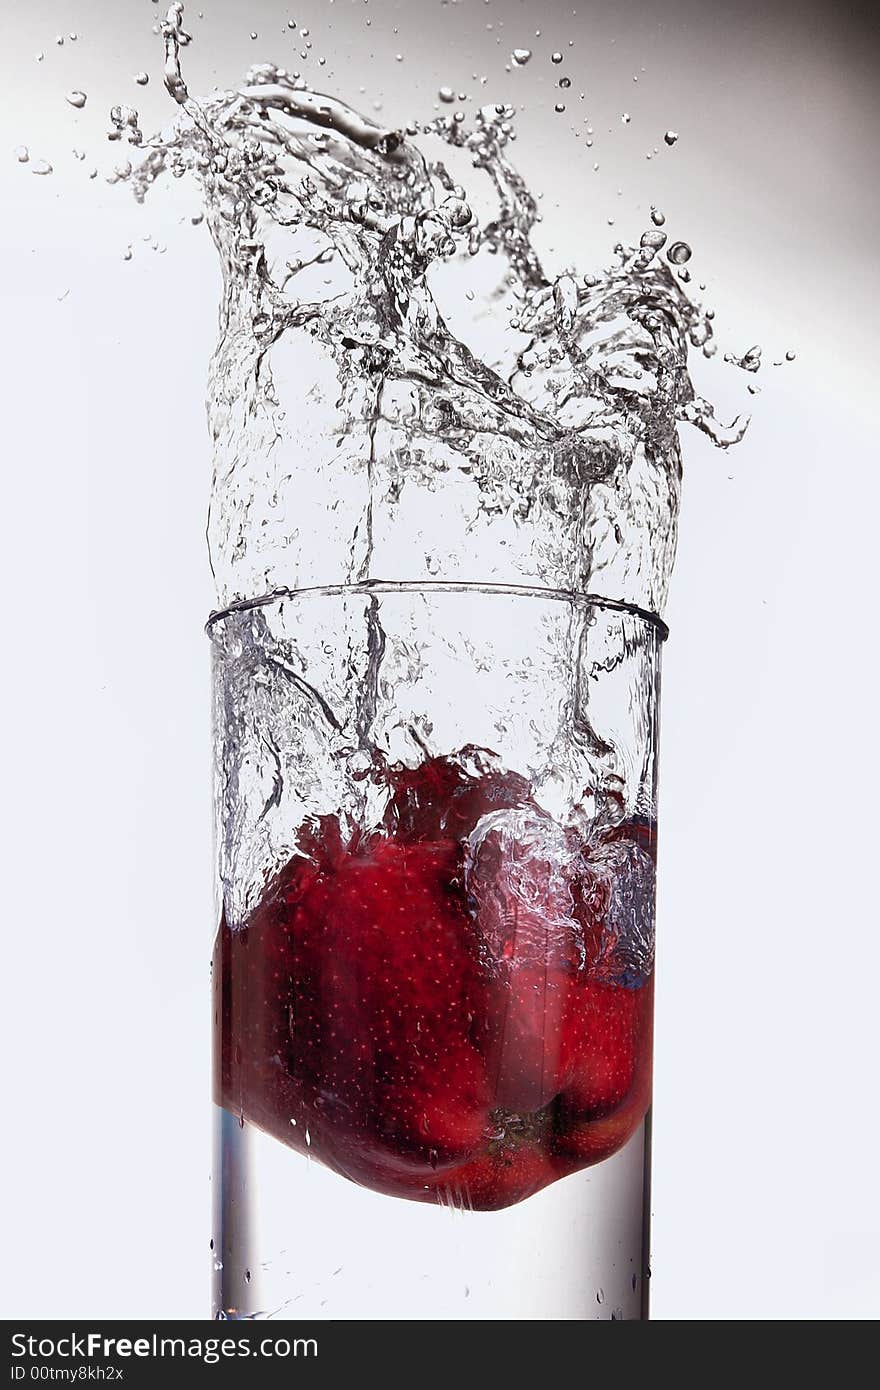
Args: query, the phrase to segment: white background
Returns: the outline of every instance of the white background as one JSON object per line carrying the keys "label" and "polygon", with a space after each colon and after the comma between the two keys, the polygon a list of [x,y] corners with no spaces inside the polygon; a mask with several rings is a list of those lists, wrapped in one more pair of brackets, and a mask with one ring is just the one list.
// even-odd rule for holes
{"label": "white background", "polygon": [[[766,362],[748,440],[726,456],[689,434],[680,550],[670,606],[664,682],[652,1309],[657,1318],[865,1318],[880,1312],[877,1083],[876,722],[877,343],[876,30],[825,5],[580,4],[542,6],[371,2],[372,33],[347,0],[294,7],[328,61],[319,84],[366,103],[380,94],[389,123],[429,107],[439,81],[472,88],[471,71],[488,72],[491,96],[528,77],[519,166],[547,191],[546,244],[584,268],[618,236],[638,236],[655,201],[695,246],[694,273],[707,279],[724,347],[764,344]],[[212,601],[202,536],[210,465],[203,409],[205,371],[214,336],[217,275],[205,229],[190,226],[196,192],[177,187],[142,211],[87,170],[120,157],[102,139],[111,100],[140,103],[147,128],[167,118],[151,3],[41,2],[4,8],[0,189],[5,207],[0,375],[4,393],[2,795],[4,939],[4,1315],[198,1317],[208,1309],[208,959],[212,934],[207,645],[200,628]],[[189,63],[192,89],[236,81],[246,62],[279,53],[288,10],[271,0],[236,7],[204,0]],[[597,134],[593,152],[554,119],[549,51],[566,41],[575,88],[586,85]],[[742,395],[743,380],[717,364],[702,384],[711,395]],[[56,168],[40,180],[11,152],[21,142]],[[512,46],[536,49],[525,74],[503,73]],[[72,86],[90,92],[81,116],[63,101]],[[153,79],[143,94],[130,77],[144,67]],[[673,152],[660,139],[669,125],[682,133]],[[790,346],[798,361],[771,368]]]}

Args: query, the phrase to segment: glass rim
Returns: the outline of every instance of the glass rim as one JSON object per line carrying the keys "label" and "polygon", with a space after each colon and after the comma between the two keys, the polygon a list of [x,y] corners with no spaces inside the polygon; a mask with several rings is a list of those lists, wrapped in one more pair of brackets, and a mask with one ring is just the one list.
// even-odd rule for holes
{"label": "glass rim", "polygon": [[457,593],[479,592],[486,595],[534,598],[570,603],[629,614],[655,630],[662,642],[668,638],[670,628],[658,614],[629,602],[585,592],[537,586],[469,581],[425,580],[400,581],[366,580],[350,583],[309,586],[294,589],[279,587],[255,598],[236,600],[224,607],[211,612],[205,625],[205,630],[210,639],[215,627],[228,617],[269,606],[273,604],[303,597],[336,597],[352,595],[399,594],[418,592]]}

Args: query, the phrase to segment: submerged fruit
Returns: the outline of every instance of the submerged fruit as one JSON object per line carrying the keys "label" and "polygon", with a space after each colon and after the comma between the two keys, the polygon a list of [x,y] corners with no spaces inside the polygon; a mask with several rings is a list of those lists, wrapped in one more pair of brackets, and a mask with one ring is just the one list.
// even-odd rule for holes
{"label": "submerged fruit", "polygon": [[653,834],[643,822],[625,825],[589,849],[537,807],[524,778],[480,768],[470,773],[454,759],[432,759],[394,774],[384,824],[375,834],[344,834],[337,818],[325,817],[300,836],[299,853],[277,874],[242,927],[220,926],[215,957],[218,1101],[244,1119],[355,1181],[386,1194],[492,1210],[516,1203],[556,1179],[611,1155],[632,1135],[649,1104],[652,1014]]}

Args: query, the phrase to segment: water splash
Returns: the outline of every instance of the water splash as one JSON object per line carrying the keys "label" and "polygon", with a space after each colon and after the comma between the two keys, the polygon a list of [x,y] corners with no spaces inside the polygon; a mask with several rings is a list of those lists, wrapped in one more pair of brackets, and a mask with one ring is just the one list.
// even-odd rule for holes
{"label": "water splash", "polygon": [[[743,437],[743,421],[724,426],[694,389],[687,367],[689,349],[713,352],[711,320],[683,289],[690,246],[675,241],[659,260],[666,234],[648,230],[637,247],[617,246],[615,263],[600,275],[551,275],[531,242],[539,204],[509,159],[515,113],[509,105],[483,105],[470,120],[459,110],[396,131],[363,116],[336,98],[310,90],[281,66],[252,67],[239,88],[192,100],[181,69],[181,52],[191,41],[179,2],[162,21],[165,87],[182,111],[169,135],[149,141],[147,158],[128,176],[138,199],[164,174],[196,176],[224,276],[220,339],[210,371],[209,416],[214,445],[214,476],[208,534],[219,605],[282,587],[423,578],[527,584],[594,592],[662,611],[674,556],[681,475],[678,425],[692,423],[723,449]],[[142,143],[136,110],[120,105],[111,110],[111,137]],[[471,184],[487,184],[496,206],[480,218]]]}

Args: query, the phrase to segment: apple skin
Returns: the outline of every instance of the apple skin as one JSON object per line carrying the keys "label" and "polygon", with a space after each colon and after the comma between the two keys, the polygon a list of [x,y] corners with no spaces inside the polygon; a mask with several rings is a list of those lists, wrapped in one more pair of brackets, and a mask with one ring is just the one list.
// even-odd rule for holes
{"label": "apple skin", "polygon": [[[521,1201],[555,1180],[611,1156],[632,1136],[650,1104],[654,974],[614,973],[608,952],[614,854],[654,855],[653,829],[640,821],[617,827],[594,855],[572,841],[533,803],[527,781],[511,773],[463,771],[460,759],[437,759],[391,775],[388,811],[378,832],[344,834],[336,817],[324,817],[300,832],[297,854],[277,873],[244,923],[235,930],[221,922],[214,954],[216,1100],[239,1117],[357,1183],[388,1195],[482,1210],[497,1210]],[[613,870],[595,871],[611,845]]]}

